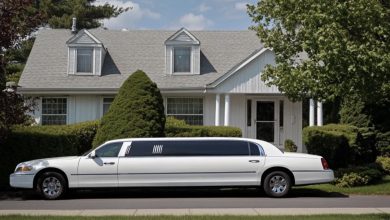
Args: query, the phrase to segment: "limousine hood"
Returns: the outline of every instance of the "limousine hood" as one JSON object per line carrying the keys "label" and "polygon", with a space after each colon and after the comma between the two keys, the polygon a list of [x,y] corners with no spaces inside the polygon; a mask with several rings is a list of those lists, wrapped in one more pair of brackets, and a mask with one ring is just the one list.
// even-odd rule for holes
{"label": "limousine hood", "polygon": [[321,156],[309,154],[303,153],[288,152],[284,152],[284,156],[288,157],[299,158],[314,158],[312,159],[319,158],[320,160]]}
{"label": "limousine hood", "polygon": [[58,157],[46,158],[33,160],[20,163],[19,165],[23,164],[32,166],[36,166],[39,165],[44,166],[48,164],[50,162],[57,160],[63,160],[61,161],[68,160],[74,160],[79,158],[79,156],[68,156],[64,157]]}

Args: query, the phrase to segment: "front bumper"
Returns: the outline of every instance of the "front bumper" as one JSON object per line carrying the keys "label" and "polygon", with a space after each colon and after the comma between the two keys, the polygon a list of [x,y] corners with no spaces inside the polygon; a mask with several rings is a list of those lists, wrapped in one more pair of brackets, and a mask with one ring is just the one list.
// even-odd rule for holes
{"label": "front bumper", "polygon": [[33,174],[27,173],[29,174],[12,173],[10,176],[10,186],[17,188],[25,188],[32,189],[33,187],[33,183],[35,174]]}

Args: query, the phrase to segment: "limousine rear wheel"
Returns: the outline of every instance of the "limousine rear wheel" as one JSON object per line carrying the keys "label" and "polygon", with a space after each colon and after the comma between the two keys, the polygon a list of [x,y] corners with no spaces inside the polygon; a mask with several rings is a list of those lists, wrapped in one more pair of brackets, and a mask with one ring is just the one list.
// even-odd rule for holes
{"label": "limousine rear wheel", "polygon": [[67,187],[65,178],[60,174],[56,172],[44,172],[39,178],[37,182],[37,189],[43,198],[50,200],[58,199],[64,195]]}
{"label": "limousine rear wheel", "polygon": [[263,187],[265,192],[268,196],[275,197],[282,197],[286,195],[287,195],[290,190],[291,186],[291,180],[288,174],[282,171],[275,171],[270,173],[265,177],[264,181],[264,185]]}

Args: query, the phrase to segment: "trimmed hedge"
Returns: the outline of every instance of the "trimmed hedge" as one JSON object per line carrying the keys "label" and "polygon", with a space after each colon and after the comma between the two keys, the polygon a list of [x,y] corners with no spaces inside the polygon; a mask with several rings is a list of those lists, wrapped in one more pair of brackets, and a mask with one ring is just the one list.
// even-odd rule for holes
{"label": "trimmed hedge", "polygon": [[49,126],[18,126],[13,128],[11,133],[3,145],[1,143],[0,152],[2,164],[0,167],[0,186],[8,186],[9,174],[12,173],[16,165],[21,162],[35,159],[62,156],[79,155],[92,148],[92,142],[98,127],[98,121],[90,121],[71,125]]}
{"label": "trimmed hedge", "polygon": [[377,154],[376,149],[375,133],[368,129],[360,129],[354,126],[339,124],[331,124],[319,127],[315,126],[311,127],[307,127],[303,129],[303,141],[309,153],[323,156],[329,163],[333,169],[344,167],[351,165],[359,165],[374,162]]}
{"label": "trimmed hedge", "polygon": [[172,117],[168,117],[165,127],[165,136],[168,137],[242,137],[242,133],[240,129],[235,127],[217,126],[193,126],[186,124],[184,120],[178,120]]}

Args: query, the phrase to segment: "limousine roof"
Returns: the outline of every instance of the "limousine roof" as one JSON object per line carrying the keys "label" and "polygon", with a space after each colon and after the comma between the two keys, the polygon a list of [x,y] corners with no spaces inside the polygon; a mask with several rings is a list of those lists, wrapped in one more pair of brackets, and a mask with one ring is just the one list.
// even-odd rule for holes
{"label": "limousine roof", "polygon": [[152,141],[161,140],[165,140],[163,141],[172,140],[177,140],[175,141],[184,140],[232,140],[247,141],[256,143],[260,145],[263,149],[266,155],[270,156],[274,156],[283,155],[283,152],[273,145],[272,144],[265,141],[260,140],[256,139],[244,138],[221,137],[170,137],[168,138],[160,137],[158,138],[131,138],[117,139],[105,142],[107,143],[118,142],[129,142],[137,140],[138,141],[149,141],[154,140]]}

